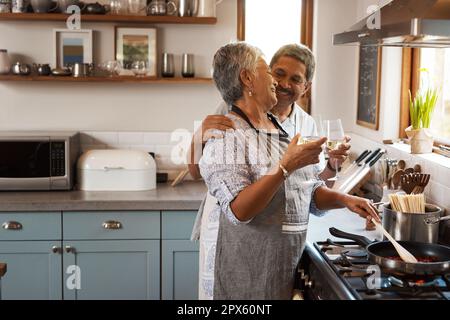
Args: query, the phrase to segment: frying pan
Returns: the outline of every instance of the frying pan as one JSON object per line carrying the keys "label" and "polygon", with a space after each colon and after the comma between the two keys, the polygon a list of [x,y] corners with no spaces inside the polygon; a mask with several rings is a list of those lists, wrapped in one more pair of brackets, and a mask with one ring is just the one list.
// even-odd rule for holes
{"label": "frying pan", "polygon": [[399,256],[392,244],[388,241],[373,242],[364,236],[352,234],[330,227],[329,232],[336,237],[352,240],[366,248],[370,262],[379,265],[386,273],[394,275],[404,276],[408,275],[413,276],[431,276],[442,275],[450,273],[450,247],[435,244],[407,241],[400,241],[398,242],[417,258],[431,258],[434,262],[407,263],[401,260],[391,259]]}

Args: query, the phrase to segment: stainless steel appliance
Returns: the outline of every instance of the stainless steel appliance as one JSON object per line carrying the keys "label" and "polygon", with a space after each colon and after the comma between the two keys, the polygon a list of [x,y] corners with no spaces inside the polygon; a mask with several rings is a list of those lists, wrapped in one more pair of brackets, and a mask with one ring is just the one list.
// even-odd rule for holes
{"label": "stainless steel appliance", "polygon": [[393,0],[371,15],[363,19],[344,32],[335,34],[332,42],[336,45],[355,43],[384,46],[417,47],[450,47],[450,0]]}
{"label": "stainless steel appliance", "polygon": [[327,241],[312,243],[308,243],[300,263],[296,286],[301,290],[305,299],[310,300],[415,300],[419,299],[428,300],[450,300],[450,274],[424,277],[419,276],[413,277],[387,274],[369,262],[367,253],[363,247],[352,241],[344,241],[334,242],[328,239]]}
{"label": "stainless steel appliance", "polygon": [[0,190],[70,190],[73,186],[74,182],[76,161],[79,155],[79,134],[74,132],[10,132],[2,131],[0,135]]}

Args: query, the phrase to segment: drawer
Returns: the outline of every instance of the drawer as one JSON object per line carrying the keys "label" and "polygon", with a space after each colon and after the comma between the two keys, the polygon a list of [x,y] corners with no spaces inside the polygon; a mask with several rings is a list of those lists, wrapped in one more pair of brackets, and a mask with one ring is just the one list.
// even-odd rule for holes
{"label": "drawer", "polygon": [[190,239],[195,220],[197,215],[197,211],[162,211],[162,239],[185,240]]}
{"label": "drawer", "polygon": [[63,212],[63,236],[64,240],[85,240],[132,239],[160,239],[160,211],[96,211],[94,212],[84,211],[82,212]]}
{"label": "drawer", "polygon": [[0,212],[0,241],[25,240],[61,240],[61,212]]}

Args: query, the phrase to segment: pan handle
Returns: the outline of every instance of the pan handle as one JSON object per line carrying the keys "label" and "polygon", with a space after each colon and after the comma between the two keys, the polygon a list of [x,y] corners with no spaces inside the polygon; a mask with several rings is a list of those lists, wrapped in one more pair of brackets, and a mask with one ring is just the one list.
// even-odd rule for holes
{"label": "pan handle", "polygon": [[360,245],[366,247],[370,244],[372,243],[372,241],[364,236],[348,233],[332,227],[333,228],[329,228],[329,230],[330,234],[336,237],[346,239],[352,240],[356,242]]}

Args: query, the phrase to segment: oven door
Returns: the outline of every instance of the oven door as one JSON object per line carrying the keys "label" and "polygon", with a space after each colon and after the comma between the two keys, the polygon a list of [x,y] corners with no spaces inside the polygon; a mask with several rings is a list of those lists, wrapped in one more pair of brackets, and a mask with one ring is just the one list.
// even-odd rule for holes
{"label": "oven door", "polygon": [[21,138],[4,140],[0,140],[0,190],[50,190],[51,165],[50,150],[50,139],[45,137],[37,138]]}

